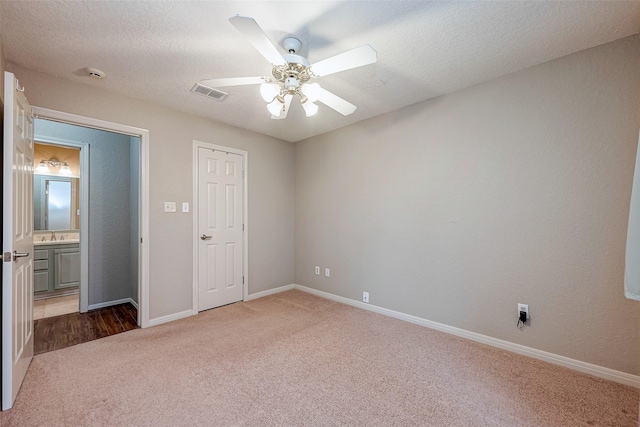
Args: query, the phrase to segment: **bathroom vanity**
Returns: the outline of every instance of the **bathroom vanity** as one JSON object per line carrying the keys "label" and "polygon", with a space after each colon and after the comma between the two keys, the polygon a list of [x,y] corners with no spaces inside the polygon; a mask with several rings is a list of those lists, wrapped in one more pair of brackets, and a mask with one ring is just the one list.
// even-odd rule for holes
{"label": "bathroom vanity", "polygon": [[36,296],[66,289],[70,290],[78,288],[80,279],[80,255],[78,242],[50,241],[38,244],[34,241],[34,292]]}

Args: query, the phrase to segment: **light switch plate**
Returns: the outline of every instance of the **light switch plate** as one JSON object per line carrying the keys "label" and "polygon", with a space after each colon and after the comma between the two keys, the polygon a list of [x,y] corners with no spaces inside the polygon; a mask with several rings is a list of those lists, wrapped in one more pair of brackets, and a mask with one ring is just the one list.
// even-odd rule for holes
{"label": "light switch plate", "polygon": [[176,213],[176,202],[164,202],[164,212]]}
{"label": "light switch plate", "polygon": [[182,205],[182,212],[184,213],[188,213],[189,211],[189,203],[187,202],[183,202]]}

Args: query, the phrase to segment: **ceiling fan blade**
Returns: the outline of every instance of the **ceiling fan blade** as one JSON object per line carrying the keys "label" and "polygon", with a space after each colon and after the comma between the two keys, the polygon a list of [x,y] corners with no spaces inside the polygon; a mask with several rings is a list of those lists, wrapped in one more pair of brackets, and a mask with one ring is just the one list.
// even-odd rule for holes
{"label": "ceiling fan blade", "polygon": [[229,21],[237,30],[241,32],[244,36],[254,47],[261,54],[273,65],[286,65],[286,61],[282,55],[272,43],[253,18],[237,15],[229,18]]}
{"label": "ceiling fan blade", "polygon": [[345,100],[330,92],[325,89],[321,89],[320,93],[317,100],[345,116],[352,114],[355,111],[357,107]]}
{"label": "ceiling fan blade", "polygon": [[236,78],[223,78],[202,80],[200,83],[211,88],[232,86],[247,85],[260,84],[266,82],[265,78],[261,77],[238,77]]}
{"label": "ceiling fan blade", "polygon": [[319,77],[374,63],[377,61],[377,53],[370,45],[366,44],[361,46],[326,59],[311,65],[311,70],[315,76]]}
{"label": "ceiling fan blade", "polygon": [[288,94],[284,96],[284,100],[285,102],[283,111],[280,116],[271,116],[272,119],[280,120],[281,119],[285,119],[287,116],[293,97],[294,96]]}

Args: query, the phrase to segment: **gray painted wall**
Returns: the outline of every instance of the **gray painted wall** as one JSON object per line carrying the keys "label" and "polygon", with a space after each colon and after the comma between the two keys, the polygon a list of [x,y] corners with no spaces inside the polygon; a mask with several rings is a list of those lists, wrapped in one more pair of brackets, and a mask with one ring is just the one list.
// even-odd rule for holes
{"label": "gray painted wall", "polygon": [[103,303],[126,298],[136,298],[132,293],[131,233],[130,186],[130,153],[131,137],[125,135],[39,119],[35,121],[34,133],[38,136],[45,136],[89,143],[89,263],[89,305]]}
{"label": "gray painted wall", "polygon": [[[640,304],[623,298],[624,253],[631,186],[640,122],[640,37],[635,36],[533,67],[456,93],[419,104],[295,144],[295,283],[361,301],[363,291],[370,292],[370,303],[456,327],[637,375],[640,374]],[[522,332],[516,328],[517,303],[529,303],[531,322]],[[315,265],[331,268],[331,278],[314,275]]]}

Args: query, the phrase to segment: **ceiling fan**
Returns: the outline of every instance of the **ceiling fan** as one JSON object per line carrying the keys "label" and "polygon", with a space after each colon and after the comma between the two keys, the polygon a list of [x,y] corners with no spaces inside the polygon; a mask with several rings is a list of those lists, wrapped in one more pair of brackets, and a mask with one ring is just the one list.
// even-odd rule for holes
{"label": "ceiling fan", "polygon": [[272,119],[285,119],[294,96],[298,96],[308,118],[318,112],[317,100],[345,116],[353,113],[358,107],[321,87],[318,83],[309,83],[313,79],[377,62],[377,53],[370,45],[366,44],[311,65],[306,58],[296,54],[302,46],[301,41],[294,37],[286,37],[281,44],[287,53],[282,55],[272,43],[253,18],[237,15],[229,18],[230,23],[241,32],[260,54],[272,64],[272,76],[224,78],[201,80],[201,84],[212,88],[245,85],[260,84],[260,94],[267,103],[267,107]]}

